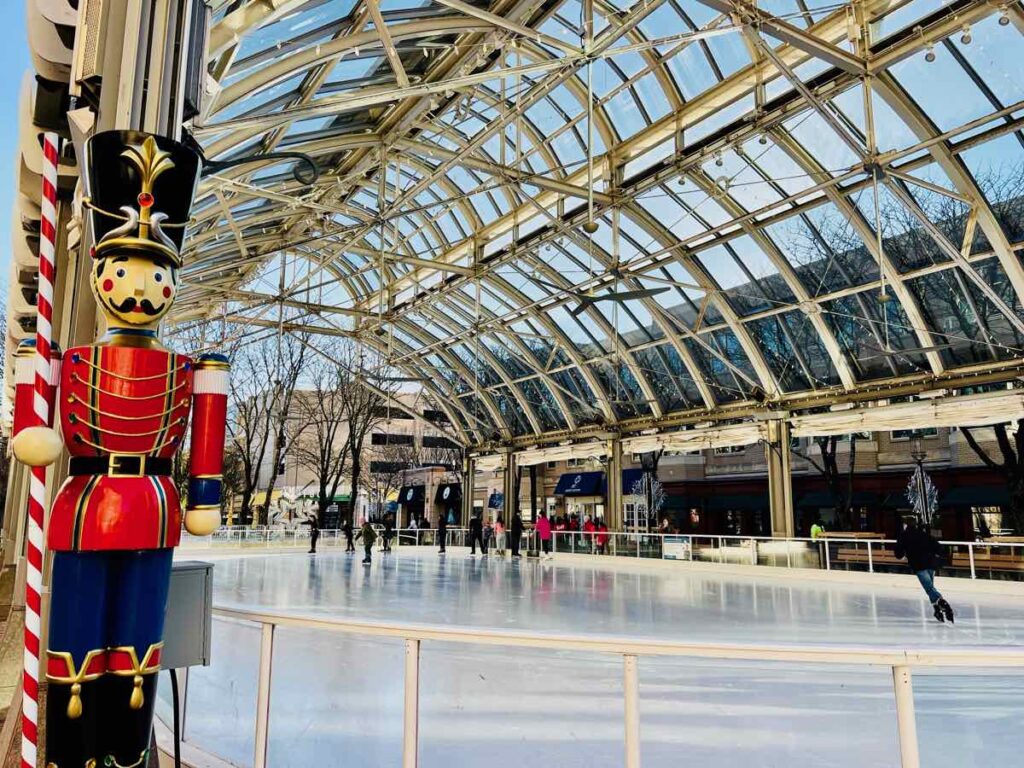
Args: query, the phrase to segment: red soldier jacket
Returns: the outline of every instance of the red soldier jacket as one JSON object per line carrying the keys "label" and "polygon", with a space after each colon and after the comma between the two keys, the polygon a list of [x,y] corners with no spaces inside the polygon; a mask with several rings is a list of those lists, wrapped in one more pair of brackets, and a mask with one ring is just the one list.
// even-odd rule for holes
{"label": "red soldier jacket", "polygon": [[172,547],[179,543],[182,516],[178,492],[172,479],[172,460],[186,432],[190,410],[194,411],[190,458],[189,508],[219,507],[227,396],[227,360],[221,355],[204,356],[197,361],[162,349],[107,345],[73,347],[66,352],[61,367],[58,411],[60,426],[71,458],[69,476],[58,492],[51,509],[47,532],[47,546],[54,551],[130,550]]}

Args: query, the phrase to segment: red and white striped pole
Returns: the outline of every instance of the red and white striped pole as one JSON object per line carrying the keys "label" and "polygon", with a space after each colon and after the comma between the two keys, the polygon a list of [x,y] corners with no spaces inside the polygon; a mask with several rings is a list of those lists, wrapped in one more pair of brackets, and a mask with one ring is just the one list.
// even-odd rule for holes
{"label": "red and white striped pole", "polygon": [[[27,563],[22,722],[22,768],[37,768],[38,705],[40,664],[41,600],[43,551],[44,545],[43,532],[46,467],[32,467],[28,505]],[[36,425],[45,426],[49,423],[49,410],[51,379],[51,359],[52,317],[55,270],[56,203],[57,192],[58,136],[50,132],[43,134],[43,170],[36,337],[34,412]]]}

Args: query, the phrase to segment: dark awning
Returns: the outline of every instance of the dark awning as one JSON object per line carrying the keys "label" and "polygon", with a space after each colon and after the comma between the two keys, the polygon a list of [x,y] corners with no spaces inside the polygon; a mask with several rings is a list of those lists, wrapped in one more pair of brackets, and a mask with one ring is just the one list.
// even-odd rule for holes
{"label": "dark awning", "polygon": [[959,486],[939,495],[939,507],[992,507],[1009,505],[1010,501],[1008,489],[1004,486]]}
{"label": "dark awning", "polygon": [[[799,508],[805,507],[809,508],[836,507],[836,501],[831,492],[826,490],[818,490],[807,493],[800,497],[795,506]],[[866,506],[876,504],[880,497],[875,493],[864,491],[853,491],[851,502],[854,506]]]}
{"label": "dark awning", "polygon": [[457,506],[461,501],[461,483],[449,483],[440,485],[437,490],[434,501],[437,504],[441,504],[449,506]]}
{"label": "dark awning", "polygon": [[642,480],[644,472],[643,469],[637,468],[632,469],[627,469],[622,471],[622,492],[624,496],[629,496],[633,494],[633,488],[638,481]]}
{"label": "dark awning", "polygon": [[572,496],[598,496],[603,495],[602,488],[604,481],[604,472],[579,472],[577,473],[568,473],[561,475],[554,491],[555,495]]}
{"label": "dark awning", "polygon": [[749,510],[766,510],[771,508],[767,494],[733,494],[711,495],[706,498],[705,505],[705,510],[724,511]]}
{"label": "dark awning", "polygon": [[691,509],[700,507],[700,500],[697,496],[675,495],[670,494],[665,497],[664,503],[662,509],[665,511],[687,511]]}
{"label": "dark awning", "polygon": [[401,490],[398,499],[398,503],[403,505],[412,503],[423,502],[425,497],[425,485],[416,485],[414,486],[404,486]]}
{"label": "dark awning", "polygon": [[490,494],[487,505],[488,508],[498,510],[503,510],[504,506],[504,493],[495,492]]}

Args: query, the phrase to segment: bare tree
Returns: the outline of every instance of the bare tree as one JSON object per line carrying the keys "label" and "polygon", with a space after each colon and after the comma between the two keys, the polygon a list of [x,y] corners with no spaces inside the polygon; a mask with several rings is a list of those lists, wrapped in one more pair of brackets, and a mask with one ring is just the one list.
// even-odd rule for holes
{"label": "bare tree", "polygon": [[851,511],[858,433],[854,433],[849,436],[849,465],[844,476],[839,467],[837,448],[842,436],[835,435],[827,436],[820,436],[813,438],[819,453],[818,461],[808,452],[795,448],[791,451],[812,465],[824,478],[829,491],[832,497],[838,523],[844,530],[852,530],[852,518]]}
{"label": "bare tree", "polygon": [[[286,334],[279,338],[272,337],[253,342],[249,340],[234,344],[228,351],[231,361],[230,396],[228,426],[228,434],[238,449],[241,462],[240,515],[243,520],[252,519],[257,523],[265,523],[286,440],[285,427],[297,383],[305,364],[306,347],[302,340]],[[263,472],[269,468],[262,504],[253,513]]]}
{"label": "bare tree", "polygon": [[[358,500],[359,486],[363,469],[363,458],[366,438],[376,426],[387,421],[386,397],[368,386],[357,386],[352,388],[346,404],[346,414],[348,421],[348,435],[346,441],[346,449],[350,457],[351,471],[351,500],[353,511]],[[362,372],[355,368],[357,380],[361,383]]]}
{"label": "bare tree", "polygon": [[398,491],[404,483],[408,471],[420,465],[420,452],[415,444],[401,443],[389,443],[382,445],[373,446],[370,452],[371,462],[367,480],[368,497],[377,505],[378,514],[381,510],[389,495]]}
{"label": "bare tree", "polygon": [[349,420],[348,405],[355,395],[354,390],[362,388],[348,364],[351,353],[339,345],[331,344],[320,348],[324,354],[311,362],[307,369],[307,376],[312,386],[295,394],[294,405],[296,420],[301,426],[301,434],[294,438],[290,450],[293,459],[312,471],[317,491],[318,521],[322,524],[327,509],[350,470],[349,453],[345,448]]}
{"label": "bare tree", "polygon": [[1006,423],[993,425],[992,428],[1001,460],[995,457],[993,452],[980,444],[971,427],[960,427],[961,431],[968,444],[985,465],[995,470],[1004,477],[1009,491],[1010,504],[1004,519],[1004,527],[1010,528],[1014,535],[1024,535],[1024,462],[1024,418],[1011,425]]}

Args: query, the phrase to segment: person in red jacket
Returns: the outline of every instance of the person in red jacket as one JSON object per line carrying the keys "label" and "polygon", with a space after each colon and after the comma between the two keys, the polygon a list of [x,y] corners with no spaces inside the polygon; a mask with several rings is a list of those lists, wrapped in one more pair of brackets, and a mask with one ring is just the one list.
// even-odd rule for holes
{"label": "person in red jacket", "polygon": [[595,524],[588,514],[584,523],[583,528],[584,533],[583,538],[584,542],[589,549],[592,549],[594,545],[594,534],[597,530]]}
{"label": "person in red jacket", "polygon": [[541,556],[551,558],[551,543],[552,531],[550,522],[547,517],[545,512],[541,511],[535,525],[536,532],[540,541]]}
{"label": "person in red jacket", "polygon": [[598,552],[601,554],[605,554],[609,538],[608,528],[603,519],[599,519],[597,523],[597,530],[596,539]]}

